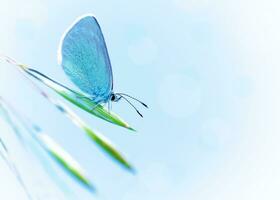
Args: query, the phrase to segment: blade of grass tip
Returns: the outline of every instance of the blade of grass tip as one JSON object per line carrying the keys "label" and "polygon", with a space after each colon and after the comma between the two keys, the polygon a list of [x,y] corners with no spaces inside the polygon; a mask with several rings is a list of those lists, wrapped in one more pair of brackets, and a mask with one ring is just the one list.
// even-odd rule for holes
{"label": "blade of grass tip", "polygon": [[[58,175],[54,167],[50,161],[50,159],[52,159],[49,155],[36,140],[36,139],[32,137],[28,144],[30,150],[35,159],[37,165],[38,164],[43,169],[45,173],[51,180],[59,190],[61,190],[63,194],[66,199],[73,200],[78,199],[76,194],[74,190],[70,188],[69,183],[64,180],[62,180],[62,177]],[[39,187],[39,189],[44,191],[45,193],[45,188]],[[45,179],[41,179],[42,184],[40,185],[44,184]]]}
{"label": "blade of grass tip", "polygon": [[42,133],[39,134],[35,135],[34,135],[36,139],[43,148],[62,166],[65,170],[90,191],[95,192],[96,190],[91,183],[86,177],[85,173],[81,166],[72,158],[70,154],[69,154],[56,143],[55,144],[54,140],[47,135]]}
{"label": "blade of grass tip", "polygon": [[83,94],[73,90],[55,81],[47,76],[36,70],[28,68],[27,71],[28,74],[46,85],[57,93],[64,98],[75,105],[93,115],[106,121],[122,127],[126,128],[130,130],[135,131],[132,127],[127,124],[123,119],[114,113],[113,112],[109,112],[105,107],[96,104]]}
{"label": "blade of grass tip", "polygon": [[33,200],[33,198],[31,194],[27,188],[24,182],[20,173],[12,159],[10,154],[9,153],[8,149],[2,139],[0,137],[0,144],[3,150],[4,150],[4,154],[0,149],[0,155],[1,157],[7,165],[13,174],[16,178],[18,182],[22,188],[26,195],[29,200]]}
{"label": "blade of grass tip", "polygon": [[[26,117],[22,118],[19,113],[19,112],[14,109],[11,105],[7,104],[9,108],[9,109],[13,110],[14,116],[15,114],[17,118],[31,135],[44,150],[53,158],[59,163],[62,168],[82,183],[88,189],[92,192],[96,191],[95,190],[93,186],[90,182],[85,176],[83,170],[79,170],[82,169],[79,165],[64,149],[54,142],[52,138],[47,135],[48,134],[43,133],[39,126],[32,124],[32,130],[30,130],[28,125],[26,125],[25,121]],[[30,119],[28,121],[31,123]],[[2,101],[4,102],[3,98]]]}
{"label": "blade of grass tip", "polygon": [[96,105],[95,103],[91,101],[83,94],[73,90],[61,84],[45,75],[38,71],[30,68],[27,66],[19,63],[13,59],[9,57],[1,55],[0,54],[0,58],[1,58],[7,62],[17,67],[21,72],[25,72],[26,73],[37,80],[53,90],[61,96],[78,107],[95,116],[113,124],[126,128],[130,130],[135,131],[132,127],[117,115],[113,112],[109,112],[106,108],[100,105]]}

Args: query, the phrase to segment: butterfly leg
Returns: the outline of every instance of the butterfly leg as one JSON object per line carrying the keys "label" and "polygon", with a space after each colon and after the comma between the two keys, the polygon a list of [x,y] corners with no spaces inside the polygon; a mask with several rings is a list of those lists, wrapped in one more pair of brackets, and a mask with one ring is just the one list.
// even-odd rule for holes
{"label": "butterfly leg", "polygon": [[102,100],[100,99],[93,99],[95,100],[91,99],[91,101],[95,104],[91,109],[91,111],[94,111],[100,104],[101,106]]}
{"label": "butterfly leg", "polygon": [[107,103],[108,107],[108,112],[110,113],[112,109],[112,105],[111,101],[108,101],[108,105]]}
{"label": "butterfly leg", "polygon": [[91,108],[91,111],[94,111],[97,107],[98,105],[99,107],[99,103],[95,105]]}

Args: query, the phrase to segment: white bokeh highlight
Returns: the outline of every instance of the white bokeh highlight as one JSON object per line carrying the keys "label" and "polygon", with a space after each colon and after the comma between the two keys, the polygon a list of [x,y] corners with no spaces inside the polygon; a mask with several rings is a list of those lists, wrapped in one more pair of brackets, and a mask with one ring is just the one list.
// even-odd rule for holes
{"label": "white bokeh highlight", "polygon": [[[0,11],[0,24],[1,28],[0,47],[0,55],[2,54],[11,56],[16,57],[15,53],[16,54],[23,54],[20,52],[18,52],[18,47],[17,26],[18,22],[23,21],[27,21],[33,25],[37,27],[42,25],[47,19],[47,8],[44,2],[39,0],[21,1],[16,0],[12,0],[7,2],[1,2]],[[0,68],[0,79],[4,82],[9,81],[10,77],[7,74],[6,68],[11,66],[7,64],[4,65],[4,63],[1,59],[0,63],[3,65]],[[7,90],[7,87],[3,85],[0,85],[0,90]]]}
{"label": "white bokeh highlight", "polygon": [[184,11],[188,13],[195,13],[200,11],[205,10],[210,3],[210,1],[208,0],[174,0],[174,5],[180,10]]}
{"label": "white bokeh highlight", "polygon": [[202,124],[201,125],[200,129],[200,134],[199,136],[201,144],[208,149],[212,150],[216,150],[225,149],[230,146],[231,143],[234,135],[233,129],[224,119],[220,118],[210,118],[212,119],[208,119]]}
{"label": "white bokeh highlight", "polygon": [[[172,188],[174,183],[170,180],[171,170],[162,163],[158,162],[154,162],[149,165],[144,169],[140,172],[138,178],[134,180],[133,184],[130,189],[124,195],[122,199],[123,200],[129,200],[133,199],[140,198],[148,200],[161,199],[170,199],[172,196]],[[143,193],[139,196],[137,191],[139,191],[140,189]]]}
{"label": "white bokeh highlight", "polygon": [[136,41],[132,42],[128,48],[128,55],[132,62],[137,65],[144,65],[152,63],[157,57],[158,50],[157,45],[151,38],[147,37],[143,37]]}
{"label": "white bokeh highlight", "polygon": [[7,53],[8,49],[10,51],[15,49],[17,45],[16,28],[17,23],[24,20],[29,22],[36,26],[40,26],[47,18],[47,8],[44,2],[38,0],[22,1],[12,0],[6,3],[1,2],[0,13],[1,18],[0,19],[0,27],[4,27],[1,32],[0,42],[1,44],[0,49],[0,53]]}
{"label": "white bokeh highlight", "polygon": [[198,110],[201,104],[202,98],[202,93],[200,85],[198,81],[191,77],[187,75],[179,74],[173,74],[166,77],[162,82],[159,89],[158,101],[163,111],[172,117],[177,118],[185,118],[190,116]]}

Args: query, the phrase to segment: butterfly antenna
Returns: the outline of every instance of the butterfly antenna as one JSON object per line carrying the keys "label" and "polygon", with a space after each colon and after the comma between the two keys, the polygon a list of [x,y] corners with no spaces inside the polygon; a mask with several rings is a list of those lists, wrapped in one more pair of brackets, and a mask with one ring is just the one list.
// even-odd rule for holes
{"label": "butterfly antenna", "polygon": [[141,117],[143,118],[143,116],[135,106],[125,97],[123,95],[122,98],[130,104]]}
{"label": "butterfly antenna", "polygon": [[126,96],[140,103],[145,107],[148,108],[148,106],[146,104],[141,101],[137,99],[136,98],[124,93],[115,93],[118,94],[122,96]]}

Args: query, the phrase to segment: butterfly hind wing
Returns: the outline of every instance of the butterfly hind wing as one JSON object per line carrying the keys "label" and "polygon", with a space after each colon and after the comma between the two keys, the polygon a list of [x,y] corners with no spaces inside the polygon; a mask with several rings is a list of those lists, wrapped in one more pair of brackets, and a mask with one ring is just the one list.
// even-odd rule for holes
{"label": "butterfly hind wing", "polygon": [[59,62],[66,74],[75,85],[92,98],[96,98],[106,103],[112,92],[113,86],[113,79],[111,65],[106,45],[100,26],[94,16],[87,15],[77,20],[69,29],[65,34],[61,41],[58,54]]}

